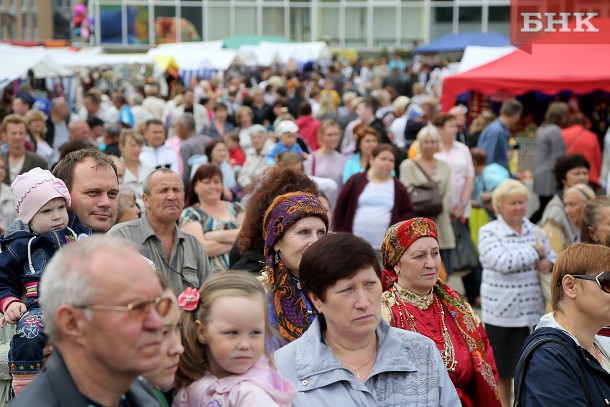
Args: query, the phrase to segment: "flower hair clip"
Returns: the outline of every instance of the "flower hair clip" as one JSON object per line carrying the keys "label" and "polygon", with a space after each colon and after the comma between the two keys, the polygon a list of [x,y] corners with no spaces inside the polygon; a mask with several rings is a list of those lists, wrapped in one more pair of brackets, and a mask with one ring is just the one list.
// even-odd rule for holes
{"label": "flower hair clip", "polygon": [[184,290],[178,297],[178,303],[181,308],[185,311],[190,312],[196,312],[198,308],[200,297],[199,291],[195,288],[189,287]]}

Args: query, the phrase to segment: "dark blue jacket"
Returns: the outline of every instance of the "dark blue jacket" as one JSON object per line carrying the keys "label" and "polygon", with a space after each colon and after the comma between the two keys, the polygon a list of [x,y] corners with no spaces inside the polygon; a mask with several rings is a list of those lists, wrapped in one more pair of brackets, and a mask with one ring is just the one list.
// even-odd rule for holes
{"label": "dark blue jacket", "polygon": [[[39,282],[42,272],[56,252],[64,245],[77,239],[83,235],[89,235],[93,232],[89,227],[79,224],[77,216],[71,212],[67,212],[69,216],[68,228],[58,231],[38,235],[18,218],[7,228],[5,235],[0,238],[0,311],[4,312],[6,306],[12,302],[21,299],[26,284]],[[34,299],[39,297],[34,286],[28,294],[27,298]]]}
{"label": "dark blue jacket", "polygon": [[606,406],[610,400],[610,375],[587,350],[576,344],[570,336],[559,329],[547,327],[535,330],[525,341],[515,373],[515,394],[517,394],[519,385],[519,378],[524,369],[524,356],[530,345],[542,339],[549,338],[560,342],[547,342],[535,348],[528,358],[525,368],[521,391],[520,404],[515,399],[515,405],[530,406],[563,406],[567,407],[592,406]]}

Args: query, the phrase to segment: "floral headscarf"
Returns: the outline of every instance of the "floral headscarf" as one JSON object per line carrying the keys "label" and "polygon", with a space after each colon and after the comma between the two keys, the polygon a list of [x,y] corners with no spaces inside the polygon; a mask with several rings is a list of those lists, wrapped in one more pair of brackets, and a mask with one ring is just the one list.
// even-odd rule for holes
{"label": "floral headscarf", "polygon": [[300,192],[293,192],[276,197],[263,217],[265,248],[265,257],[271,256],[275,253],[274,246],[281,238],[286,230],[297,221],[303,218],[313,216],[321,218],[328,230],[328,218],[326,210],[318,198],[318,197],[312,194]]}
{"label": "floral headscarf", "polygon": [[438,241],[438,235],[435,223],[431,220],[427,218],[418,217],[406,221],[400,222],[389,227],[384,237],[381,248],[381,252],[384,269],[382,275],[382,283],[384,291],[392,287],[397,278],[394,267],[400,260],[405,251],[418,239],[422,237],[431,237]]}
{"label": "floral headscarf", "polygon": [[328,219],[326,211],[317,196],[308,193],[296,192],[279,196],[272,202],[263,219],[265,245],[264,252],[267,259],[267,263],[263,271],[263,276],[268,292],[269,317],[271,326],[275,328],[282,339],[282,345],[297,339],[306,331],[312,321],[311,308],[300,288],[300,284],[297,277],[292,275],[275,251],[274,246],[282,237],[287,229],[298,220],[312,216],[321,218],[328,230]]}

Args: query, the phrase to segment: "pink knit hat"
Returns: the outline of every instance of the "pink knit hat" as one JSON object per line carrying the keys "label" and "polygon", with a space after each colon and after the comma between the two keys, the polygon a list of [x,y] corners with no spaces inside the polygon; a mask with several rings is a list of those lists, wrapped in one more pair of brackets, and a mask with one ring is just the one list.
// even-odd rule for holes
{"label": "pink knit hat", "polygon": [[68,190],[64,182],[52,175],[50,171],[39,168],[35,168],[25,173],[18,175],[13,182],[10,187],[19,216],[24,223],[28,224],[41,207],[54,198],[64,198],[68,207],[71,205],[71,198]]}

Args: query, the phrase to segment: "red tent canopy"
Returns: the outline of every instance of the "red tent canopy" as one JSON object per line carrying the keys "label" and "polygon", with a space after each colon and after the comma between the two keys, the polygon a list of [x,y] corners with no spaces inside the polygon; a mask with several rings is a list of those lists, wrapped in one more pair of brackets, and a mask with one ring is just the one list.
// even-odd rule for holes
{"label": "red tent canopy", "polygon": [[532,44],[532,54],[517,50],[487,64],[462,73],[446,77],[443,82],[441,102],[443,112],[454,106],[457,95],[467,91],[476,91],[486,95],[502,91],[518,94],[536,90],[549,94],[555,94],[561,91],[569,90],[582,95],[597,90],[610,91],[610,44]]}

